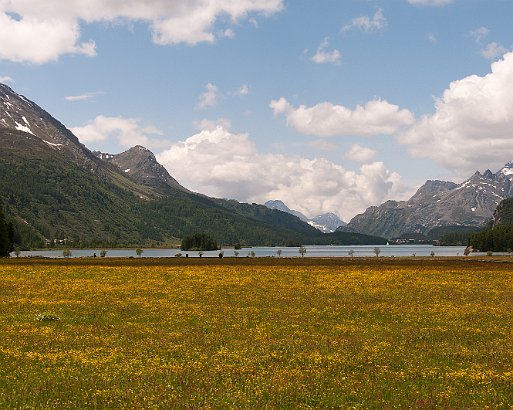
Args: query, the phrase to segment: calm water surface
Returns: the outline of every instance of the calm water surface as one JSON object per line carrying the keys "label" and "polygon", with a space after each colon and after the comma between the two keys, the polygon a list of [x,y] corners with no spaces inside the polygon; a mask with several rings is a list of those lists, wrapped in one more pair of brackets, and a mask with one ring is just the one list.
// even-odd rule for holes
{"label": "calm water surface", "polygon": [[[306,246],[306,252],[305,257],[348,257],[351,250],[354,257],[364,257],[375,256],[374,248],[379,248],[381,257],[402,256],[430,256],[432,251],[437,256],[462,256],[465,248],[460,246],[405,245],[384,245],[380,246],[368,245],[358,246]],[[278,250],[281,250],[281,257],[300,257],[299,247],[253,247],[251,248],[244,248],[236,251],[231,248],[223,250],[225,257],[233,257],[237,251],[239,257],[248,257],[254,252],[256,257],[266,257],[277,256]],[[198,251],[182,251],[178,249],[144,249],[141,257],[173,257],[180,252],[183,257],[186,253],[190,257],[199,257]],[[39,256],[53,258],[63,258],[62,250],[42,250],[40,251],[22,251],[19,257]],[[107,249],[107,257],[137,257],[135,249]],[[72,249],[72,257],[90,257],[94,255],[100,256],[101,249]],[[203,252],[203,257],[218,257],[220,251]],[[484,255],[479,253],[473,255]]]}

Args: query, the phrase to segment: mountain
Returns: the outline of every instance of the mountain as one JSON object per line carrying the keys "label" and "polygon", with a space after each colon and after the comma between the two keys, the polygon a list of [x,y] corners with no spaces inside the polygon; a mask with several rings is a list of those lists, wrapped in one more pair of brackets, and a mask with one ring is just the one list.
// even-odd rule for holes
{"label": "mountain", "polygon": [[224,244],[281,245],[287,243],[361,243],[378,243],[382,239],[366,236],[324,236],[316,229],[289,214],[260,205],[211,198],[190,192],[179,184],[156,160],[152,152],[139,146],[117,155],[92,153],[65,127],[42,108],[4,85],[0,85],[0,191],[6,216],[14,225],[16,234],[15,242],[26,247],[57,243],[65,243],[75,246],[148,246],[175,243],[179,238],[199,232],[208,234]]}
{"label": "mountain", "polygon": [[333,213],[326,213],[317,216],[309,220],[308,223],[312,226],[325,233],[335,232],[339,227],[347,225],[335,214]]}
{"label": "mountain", "polygon": [[305,215],[298,211],[292,210],[285,205],[281,200],[269,200],[264,204],[267,208],[271,209],[275,209],[284,212],[288,213],[297,217],[301,220],[305,222],[309,220]]}
{"label": "mountain", "polygon": [[330,233],[335,232],[340,226],[344,226],[347,224],[341,220],[338,216],[333,213],[328,213],[320,215],[310,219],[300,212],[289,208],[280,200],[268,200],[264,205],[270,209],[275,209],[297,216],[301,220],[305,222],[324,233]]}
{"label": "mountain", "polygon": [[167,171],[162,165],[158,163],[154,154],[144,147],[138,145],[122,153],[113,155],[113,154],[102,153],[94,150],[93,154],[102,160],[113,164],[127,176],[139,184],[152,188],[161,193],[168,193],[173,190],[177,190],[190,192],[178,183]]}
{"label": "mountain", "polygon": [[434,228],[455,226],[462,227],[482,227],[491,219],[496,208],[502,200],[513,196],[513,163],[508,163],[499,171],[493,174],[489,169],[483,173],[477,172],[467,180],[458,185],[452,182],[440,181],[428,181],[407,201],[388,201],[379,206],[369,207],[363,214],[357,215],[349,222],[347,227],[353,231],[382,236],[389,238],[400,237],[406,233],[419,233],[427,236]]}

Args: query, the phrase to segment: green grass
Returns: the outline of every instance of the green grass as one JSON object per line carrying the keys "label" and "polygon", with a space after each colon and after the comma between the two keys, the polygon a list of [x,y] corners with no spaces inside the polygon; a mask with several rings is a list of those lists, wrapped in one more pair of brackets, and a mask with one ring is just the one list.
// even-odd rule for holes
{"label": "green grass", "polygon": [[461,260],[380,258],[319,260],[313,259],[197,259],[7,260],[0,262],[0,409],[29,408],[433,408],[510,408],[513,398],[513,264]]}

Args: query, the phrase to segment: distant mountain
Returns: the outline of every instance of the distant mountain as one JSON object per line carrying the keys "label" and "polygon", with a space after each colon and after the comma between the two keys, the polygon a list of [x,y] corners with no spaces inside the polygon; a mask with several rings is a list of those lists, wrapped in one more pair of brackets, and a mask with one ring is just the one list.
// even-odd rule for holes
{"label": "distant mountain", "polygon": [[297,217],[301,220],[305,222],[308,222],[309,220],[305,215],[298,211],[292,210],[285,205],[281,200],[269,200],[264,204],[267,208],[271,209],[275,209],[284,212],[291,214]]}
{"label": "distant mountain", "polygon": [[205,232],[225,244],[271,245],[327,243],[332,244],[361,243],[378,243],[383,239],[361,235],[325,236],[308,224],[289,214],[260,205],[211,198],[190,192],[179,184],[156,160],[152,153],[140,145],[118,155],[92,153],[63,125],[36,104],[0,83],[0,191],[7,218],[15,224],[16,243],[26,246],[40,246],[46,243],[66,243],[75,246],[123,246],[127,245],[148,246],[165,244],[197,232]]}
{"label": "distant mountain", "polygon": [[364,213],[356,216],[349,222],[348,228],[354,231],[381,236],[389,238],[399,237],[407,232],[412,232],[427,235],[435,228],[452,226],[469,227],[481,227],[491,220],[497,206],[502,200],[513,196],[513,163],[507,163],[504,168],[493,174],[489,169],[482,174],[478,172],[461,184],[443,181],[428,181],[407,201],[388,201],[381,205],[368,208]]}
{"label": "distant mountain", "polygon": [[300,212],[289,208],[280,200],[270,200],[265,203],[265,206],[271,209],[275,209],[292,214],[307,223],[324,233],[331,233],[336,231],[339,227],[347,225],[338,216],[333,213],[328,213],[320,215],[310,219]]}
{"label": "distant mountain", "polygon": [[325,233],[335,232],[338,228],[342,226],[348,225],[340,219],[336,214],[332,213],[326,213],[317,216],[309,220],[308,223],[321,231]]}

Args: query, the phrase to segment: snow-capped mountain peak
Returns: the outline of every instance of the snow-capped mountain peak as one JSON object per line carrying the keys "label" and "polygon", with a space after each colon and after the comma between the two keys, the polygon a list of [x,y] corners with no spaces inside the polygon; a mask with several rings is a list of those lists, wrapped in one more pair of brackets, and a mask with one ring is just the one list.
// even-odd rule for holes
{"label": "snow-capped mountain peak", "polygon": [[513,162],[509,162],[498,172],[501,174],[511,177],[513,174]]}
{"label": "snow-capped mountain peak", "polygon": [[325,233],[330,233],[336,231],[338,227],[347,225],[336,214],[332,213],[328,213],[317,216],[313,218],[308,218],[299,211],[292,210],[280,200],[270,200],[265,203],[265,206],[270,209],[276,209],[296,216],[305,222],[317,229]]}

